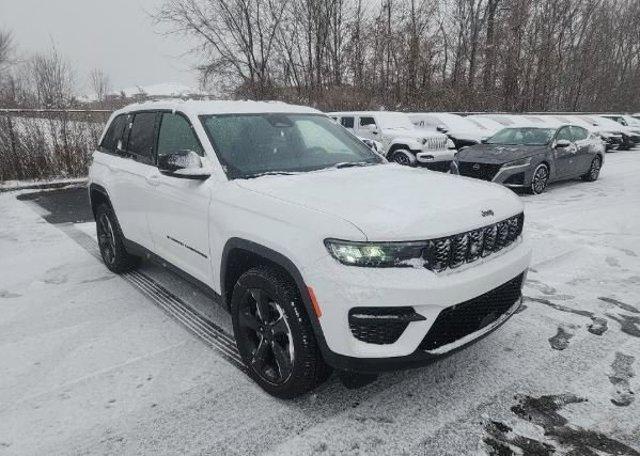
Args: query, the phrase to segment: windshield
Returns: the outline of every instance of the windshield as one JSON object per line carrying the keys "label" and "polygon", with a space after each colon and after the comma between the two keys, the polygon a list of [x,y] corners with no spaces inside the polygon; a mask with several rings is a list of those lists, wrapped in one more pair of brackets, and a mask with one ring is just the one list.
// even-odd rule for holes
{"label": "windshield", "polygon": [[506,128],[500,131],[487,140],[487,144],[510,145],[543,145],[549,143],[553,137],[556,129],[550,128],[538,128],[533,127],[529,128]]}
{"label": "windshield", "polygon": [[411,129],[415,128],[408,115],[403,113],[392,113],[377,113],[376,117],[380,124],[382,128],[406,128]]}
{"label": "windshield", "polygon": [[245,178],[267,173],[282,173],[303,172],[332,167],[375,164],[382,163],[383,159],[373,152],[367,146],[326,116],[317,114],[280,114],[267,113],[259,114],[209,115],[201,116],[202,123],[229,178]]}

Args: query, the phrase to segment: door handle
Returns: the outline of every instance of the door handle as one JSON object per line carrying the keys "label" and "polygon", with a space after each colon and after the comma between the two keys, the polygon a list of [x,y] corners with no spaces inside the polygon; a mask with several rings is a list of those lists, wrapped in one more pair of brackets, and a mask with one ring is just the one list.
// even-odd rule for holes
{"label": "door handle", "polygon": [[153,174],[151,175],[146,177],[146,180],[149,185],[153,186],[157,186],[160,184],[160,180],[159,179],[160,175],[158,174]]}

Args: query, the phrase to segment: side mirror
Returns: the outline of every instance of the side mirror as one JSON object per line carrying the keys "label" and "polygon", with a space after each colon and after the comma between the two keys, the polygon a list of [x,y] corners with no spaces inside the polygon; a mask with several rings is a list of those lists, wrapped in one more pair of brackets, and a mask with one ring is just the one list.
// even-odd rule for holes
{"label": "side mirror", "polygon": [[376,134],[378,133],[377,128],[375,124],[366,124],[368,125],[361,126],[361,128],[374,134]]}
{"label": "side mirror", "polygon": [[490,137],[485,137],[481,138],[480,142],[483,144],[486,144],[488,142],[489,138]]}
{"label": "side mirror", "polygon": [[561,139],[556,141],[555,148],[566,148],[572,145],[570,141],[565,139]]}
{"label": "side mirror", "polygon": [[204,167],[200,156],[194,152],[189,150],[180,151],[160,156],[158,160],[158,168],[162,174],[180,178],[203,180],[211,176],[211,171]]}
{"label": "side mirror", "polygon": [[438,132],[445,133],[449,130],[448,129],[445,125],[441,124],[436,126],[436,129]]}

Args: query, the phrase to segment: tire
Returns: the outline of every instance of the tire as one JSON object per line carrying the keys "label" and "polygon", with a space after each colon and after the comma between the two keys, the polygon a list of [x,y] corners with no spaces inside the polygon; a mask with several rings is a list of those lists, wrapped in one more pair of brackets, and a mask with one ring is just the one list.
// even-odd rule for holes
{"label": "tire", "polygon": [[309,318],[306,312],[297,288],[287,274],[274,267],[258,266],[243,273],[234,287],[231,303],[231,309],[234,332],[238,349],[252,379],[271,395],[284,399],[289,399],[306,393],[325,381],[331,375],[331,369],[324,361],[317,344]]}
{"label": "tire", "polygon": [[598,179],[602,164],[602,160],[600,156],[596,155],[593,159],[590,167],[587,173],[581,176],[582,180],[589,182],[596,181]]}
{"label": "tire", "polygon": [[410,152],[404,149],[398,149],[393,152],[392,159],[394,162],[404,166],[413,166],[413,164],[410,158]]}
{"label": "tire", "polygon": [[542,163],[535,168],[532,176],[532,180],[531,184],[528,189],[529,193],[534,195],[543,193],[546,189],[548,183],[549,175],[549,168],[546,164]]}
{"label": "tire", "polygon": [[139,262],[139,258],[129,254],[126,250],[124,244],[124,237],[114,212],[108,204],[101,204],[97,209],[95,214],[96,224],[96,229],[99,249],[103,260],[108,269],[115,273],[122,273],[130,270],[136,267]]}

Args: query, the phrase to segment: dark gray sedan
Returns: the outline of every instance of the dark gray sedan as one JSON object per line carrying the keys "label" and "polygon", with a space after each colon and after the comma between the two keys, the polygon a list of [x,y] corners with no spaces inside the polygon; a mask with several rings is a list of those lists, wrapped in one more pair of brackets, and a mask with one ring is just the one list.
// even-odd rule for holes
{"label": "dark gray sedan", "polygon": [[503,129],[480,144],[462,148],[456,155],[451,167],[451,173],[477,178],[502,184],[509,187],[522,188],[534,194],[542,193],[550,182],[580,177],[586,181],[594,181],[598,178],[600,170],[604,161],[605,147],[601,139],[580,126],[572,125],[563,125],[559,127],[512,127]]}

